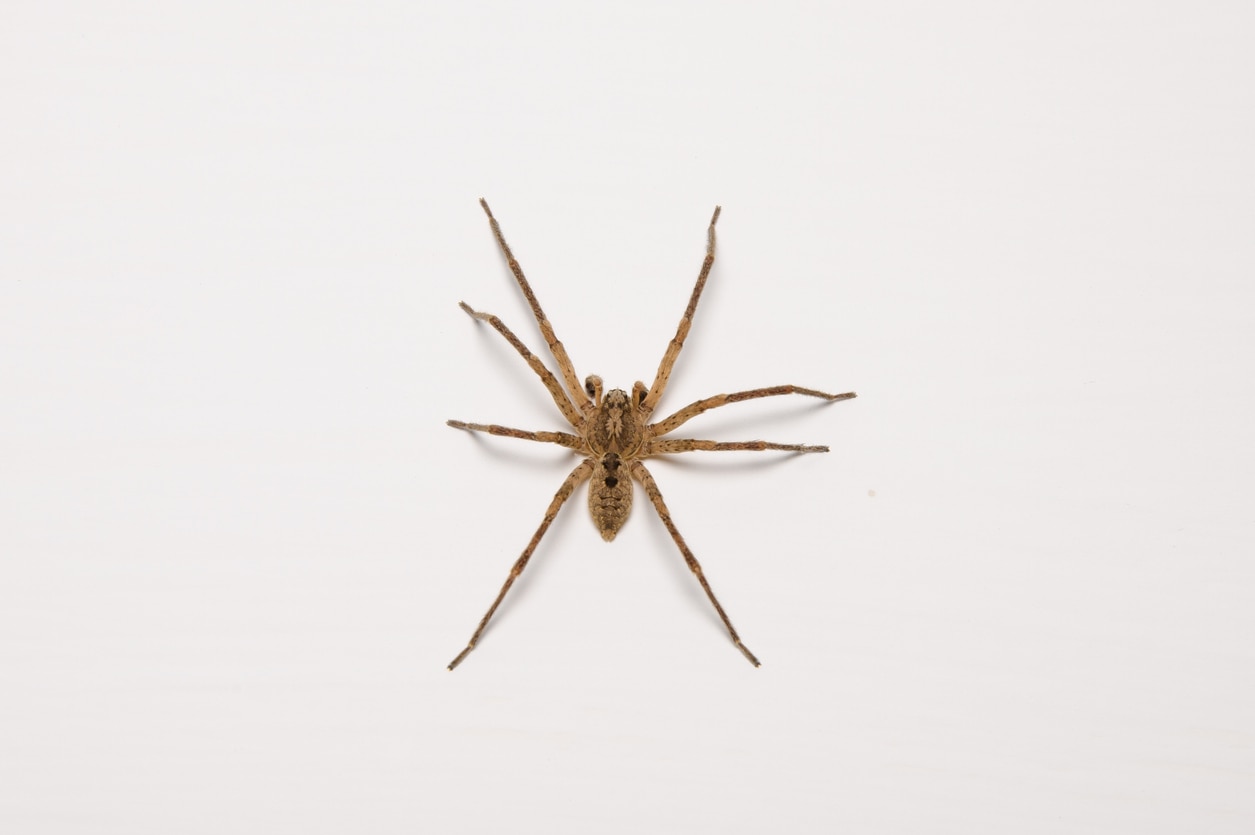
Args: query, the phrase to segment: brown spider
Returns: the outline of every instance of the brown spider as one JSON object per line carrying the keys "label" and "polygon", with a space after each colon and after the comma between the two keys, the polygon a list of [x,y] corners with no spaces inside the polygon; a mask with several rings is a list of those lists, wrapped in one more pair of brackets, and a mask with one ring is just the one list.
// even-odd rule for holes
{"label": "brown spider", "polygon": [[691,326],[692,319],[715,258],[715,226],[721,210],[717,205],[709,225],[707,252],[695,286],[674,338],[670,341],[651,387],[635,382],[631,395],[620,389],[603,390],[602,380],[594,374],[581,387],[571,361],[550,325],[485,200],[480,199],[496,239],[530,307],[563,377],[561,383],[498,317],[459,304],[471,317],[488,322],[512,345],[538,375],[575,433],[526,431],[500,426],[447,421],[451,427],[528,440],[559,444],[575,451],[584,459],[567,477],[550,503],[541,524],[514,565],[492,605],[480,621],[465,649],[447,666],[452,671],[476,645],[485,628],[560,509],[579,484],[590,479],[589,510],[603,540],[612,541],[628,517],[633,497],[632,478],[639,482],[725,626],[734,644],[756,668],[761,662],[745,647],[713,592],[700,565],[676,527],[655,482],[641,460],[651,456],[698,450],[783,450],[801,453],[828,451],[828,447],[758,441],[722,442],[684,438],[662,438],[704,411],[731,403],[775,395],[800,394],[835,401],[855,398],[855,393],[830,394],[789,384],[714,396],[697,401],[655,423],[648,422],[662,395]]}

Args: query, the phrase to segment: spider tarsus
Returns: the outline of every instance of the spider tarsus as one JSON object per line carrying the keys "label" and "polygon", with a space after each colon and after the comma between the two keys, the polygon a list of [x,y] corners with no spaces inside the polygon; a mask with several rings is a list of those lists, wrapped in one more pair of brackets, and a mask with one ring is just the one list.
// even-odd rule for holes
{"label": "spider tarsus", "polygon": [[468,646],[447,666],[447,670],[451,671],[455,669],[470,652],[473,648],[473,646]]}
{"label": "spider tarsus", "polygon": [[447,425],[454,428],[465,429],[469,429],[469,424],[459,421],[450,419],[446,421]]}
{"label": "spider tarsus", "polygon": [[751,663],[756,668],[761,667],[761,663],[759,661],[747,647],[741,642],[738,640],[734,642],[738,648]]}
{"label": "spider tarsus", "polygon": [[800,394],[820,398],[829,402],[841,401],[855,398],[857,396],[855,392],[848,392],[836,394],[831,394],[823,391],[808,389],[798,386],[792,386],[792,393]]}

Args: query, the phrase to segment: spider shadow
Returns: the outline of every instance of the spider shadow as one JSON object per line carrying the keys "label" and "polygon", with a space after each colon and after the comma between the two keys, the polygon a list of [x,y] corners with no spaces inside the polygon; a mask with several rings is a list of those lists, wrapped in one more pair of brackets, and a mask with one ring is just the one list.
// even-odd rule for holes
{"label": "spider shadow", "polygon": [[[481,356],[488,362],[493,370],[493,388],[499,391],[508,389],[510,393],[509,402],[514,403],[516,398],[536,411],[551,414],[557,411],[542,382],[510,344],[506,341],[486,322],[467,316],[480,338]],[[545,344],[538,334],[530,335],[524,343],[533,354],[540,356],[550,372],[554,371],[544,359]],[[556,421],[565,430],[566,422],[558,411]],[[538,355],[530,343],[539,342],[542,353]],[[541,429],[550,427],[535,427]]]}
{"label": "spider shadow", "polygon": [[[529,598],[535,583],[543,581],[539,574],[545,570],[543,566],[547,561],[545,552],[561,546],[569,537],[573,519],[577,514],[569,512],[574,509],[569,507],[577,496],[573,495],[556,517],[533,553],[526,568],[519,576],[485,628],[480,638],[480,642],[495,631],[499,625],[509,621],[511,610]],[[543,508],[537,516],[537,526],[543,517]],[[510,562],[511,566],[518,555],[514,553]],[[505,581],[505,573],[500,580]]]}
{"label": "spider shadow", "polygon": [[[772,470],[802,456],[832,454],[778,451],[750,451],[746,450],[727,456],[709,451],[698,451],[661,455],[647,460],[656,478],[662,476],[659,488],[666,499],[666,471],[709,472],[720,474],[731,472],[751,473]],[[721,415],[699,429],[690,431],[691,423],[671,437],[696,436],[716,440],[735,438],[740,440],[761,438],[760,432],[774,437],[781,425],[832,407],[837,401],[808,402],[799,410],[799,404],[779,404],[779,409],[758,410],[756,414]],[[670,534],[655,513],[650,513],[649,536],[659,553],[670,552],[669,573],[678,591],[701,612],[713,631],[727,637],[726,628],[685,562]],[[703,559],[699,533],[697,542],[685,534],[684,509],[668,502],[668,506],[682,535],[702,566],[717,596],[719,592],[719,571],[716,553],[713,559]],[[735,625],[737,604],[721,598],[719,602],[732,611],[729,615]],[[746,644],[753,645],[752,628]]]}
{"label": "spider shadow", "polygon": [[[511,438],[499,438],[480,432],[452,427],[446,425],[446,429],[468,436],[480,451],[499,461],[527,465],[557,472],[570,472],[579,456],[572,451],[556,444]],[[532,452],[521,452],[531,447]],[[514,448],[520,452],[511,452]]]}
{"label": "spider shadow", "polygon": [[[795,404],[758,415],[719,416],[710,422],[711,426],[692,429],[692,421],[673,433],[669,433],[666,438],[698,437],[709,440],[764,440],[769,436],[773,442],[823,445],[821,440],[776,437],[782,424],[796,421],[816,411],[830,408],[840,401],[820,401],[803,405]],[[650,465],[663,464],[683,469],[704,469],[754,472],[779,466],[792,459],[806,455],[832,455],[824,452],[794,452],[775,450],[722,450],[716,451],[694,450],[681,453],[669,453],[650,458]]]}
{"label": "spider shadow", "polygon": [[[480,644],[495,631],[499,623],[509,620],[511,608],[529,596],[533,581],[542,569],[539,563],[545,563],[545,552],[567,539],[576,507],[584,485],[579,485],[557,514],[533,552],[524,571],[517,578],[480,636]],[[579,457],[556,445],[522,442],[534,446],[552,447],[556,455],[538,455],[510,452],[514,439],[497,439],[474,431],[458,430],[470,436],[478,447],[497,460],[525,464],[535,469],[542,469],[555,473],[551,487],[555,492],[573,468]],[[524,523],[517,532],[518,542],[507,552],[508,562],[503,559],[499,581],[504,583],[512,566],[543,519],[553,493],[540,490],[535,508],[533,521]],[[507,493],[500,497],[500,501],[514,501]],[[494,597],[499,590],[498,586],[492,589]],[[503,440],[509,443],[493,443],[498,440]],[[513,530],[508,536],[516,536]]]}
{"label": "spider shadow", "polygon": [[[667,571],[673,582],[673,586],[702,616],[716,633],[727,639],[727,631],[722,621],[686,563],[676,544],[647,499],[644,503],[649,512],[648,534],[656,552],[666,556]],[[685,510],[668,501],[668,508],[681,534],[701,565],[717,596],[720,596],[718,554],[710,554],[710,558],[703,557],[699,532],[696,543],[690,534],[695,532],[693,525],[684,523]],[[714,468],[719,471],[761,471],[780,466],[797,457],[822,453],[780,452],[742,452],[746,456],[755,456],[752,460],[717,463]],[[669,455],[648,459],[648,465],[658,481],[658,474],[669,468],[693,471],[711,469],[709,462],[676,460],[680,455]],[[736,625],[736,602],[729,604],[725,597],[720,597],[720,603],[730,610],[729,617]],[[667,494],[665,475],[658,487],[665,501]],[[746,515],[752,510],[747,500]],[[752,639],[745,639],[749,645],[753,645]]]}
{"label": "spider shadow", "polygon": [[[831,453],[811,453],[770,450],[762,451],[718,451],[714,452],[698,451],[661,455],[645,459],[651,471],[664,471],[668,468],[673,468],[678,471],[747,472],[762,471],[782,466],[789,460],[805,456],[826,455]],[[735,460],[730,457],[723,457],[719,460],[699,460],[696,456],[721,456],[727,453],[737,456],[741,460]]]}

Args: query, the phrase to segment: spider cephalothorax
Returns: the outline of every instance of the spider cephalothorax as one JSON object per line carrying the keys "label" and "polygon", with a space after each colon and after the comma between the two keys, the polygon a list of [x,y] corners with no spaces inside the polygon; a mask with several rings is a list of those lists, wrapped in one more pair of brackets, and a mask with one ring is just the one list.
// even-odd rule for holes
{"label": "spider cephalothorax", "polygon": [[788,384],[713,396],[695,402],[661,420],[650,424],[651,415],[663,394],[686,337],[715,256],[715,226],[721,210],[717,206],[709,225],[706,257],[676,334],[667,347],[651,387],[638,380],[630,394],[619,388],[603,392],[602,379],[590,375],[581,388],[574,367],[548,321],[486,202],[480,199],[496,239],[534,315],[562,376],[561,382],[496,316],[475,311],[463,302],[460,306],[472,317],[489,322],[533,368],[576,433],[520,430],[502,426],[448,421],[455,428],[562,445],[575,451],[583,459],[567,477],[550,503],[540,527],[513,566],[495,601],[481,620],[466,647],[448,666],[451,671],[476,645],[482,633],[516,578],[520,575],[557,512],[581,482],[589,481],[589,510],[602,539],[612,541],[628,517],[632,505],[633,481],[638,481],[720,617],[735,645],[755,667],[760,663],[740,639],[706,579],[703,570],[675,526],[661,494],[642,459],[653,456],[699,450],[784,450],[802,453],[828,451],[828,447],[758,441],[722,442],[689,438],[664,438],[690,419],[710,409],[743,400],[796,393],[834,401],[855,398],[855,393],[832,394]]}

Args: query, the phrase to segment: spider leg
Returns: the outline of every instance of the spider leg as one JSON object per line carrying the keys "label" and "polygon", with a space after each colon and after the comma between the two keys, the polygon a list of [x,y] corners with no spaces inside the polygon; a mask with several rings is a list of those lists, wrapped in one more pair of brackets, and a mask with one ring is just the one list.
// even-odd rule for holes
{"label": "spider leg", "polygon": [[572,425],[577,427],[581,425],[583,419],[564,392],[560,383],[548,369],[497,316],[475,310],[463,302],[459,302],[459,306],[473,318],[486,321],[504,337],[528,363],[545,385],[558,408]]}
{"label": "spider leg", "polygon": [[507,261],[508,265],[531,308],[542,334],[551,352],[558,364],[568,390],[574,403],[582,409],[592,404],[579,381],[573,365],[562,344],[557,338],[519,264],[505,240],[498,223],[485,200],[481,198],[480,203],[488,217],[495,238]]}
{"label": "spider leg", "polygon": [[567,433],[543,431],[533,432],[496,425],[489,425],[470,423],[454,420],[447,420],[447,425],[456,428],[533,441],[553,443],[568,447],[577,450],[583,450],[583,442],[578,436]]}
{"label": "spider leg", "polygon": [[646,454],[653,455],[697,451],[750,451],[779,450],[803,453],[820,452],[829,452],[829,447],[825,445],[782,444],[762,441],[722,442],[694,439],[658,439],[650,442]]}
{"label": "spider leg", "polygon": [[691,570],[698,580],[725,626],[734,644],[756,668],[761,663],[742,642],[712,590],[699,563],[689,548],[673,522],[659,490],[651,475],[641,461],[637,460],[631,464],[631,474],[643,487],[664,525],[668,530]]}
{"label": "spider leg", "polygon": [[733,403],[759,398],[782,395],[797,394],[820,398],[829,401],[849,400],[857,396],[854,392],[832,394],[788,384],[727,394],[717,395],[694,402],[660,421],[651,425],[650,428],[654,436],[661,436],[673,431],[694,417],[711,409]]}
{"label": "spider leg", "polygon": [[556,516],[559,510],[577,486],[589,477],[594,467],[592,460],[584,460],[568,476],[558,490],[550,504],[539,527],[522,553],[511,568],[510,573],[496,598],[477,626],[467,645],[447,667],[452,671],[475,647],[485,628],[507,593],[517,578],[523,571],[544,534]]}
{"label": "spider leg", "polygon": [[654,380],[641,406],[646,413],[652,412],[664,392],[674,365],[679,355],[691,326],[693,317],[700,297],[715,259],[715,226],[722,207],[716,206],[708,230],[708,246],[706,255],[688,304],[677,328],[676,334],[667,347]]}

